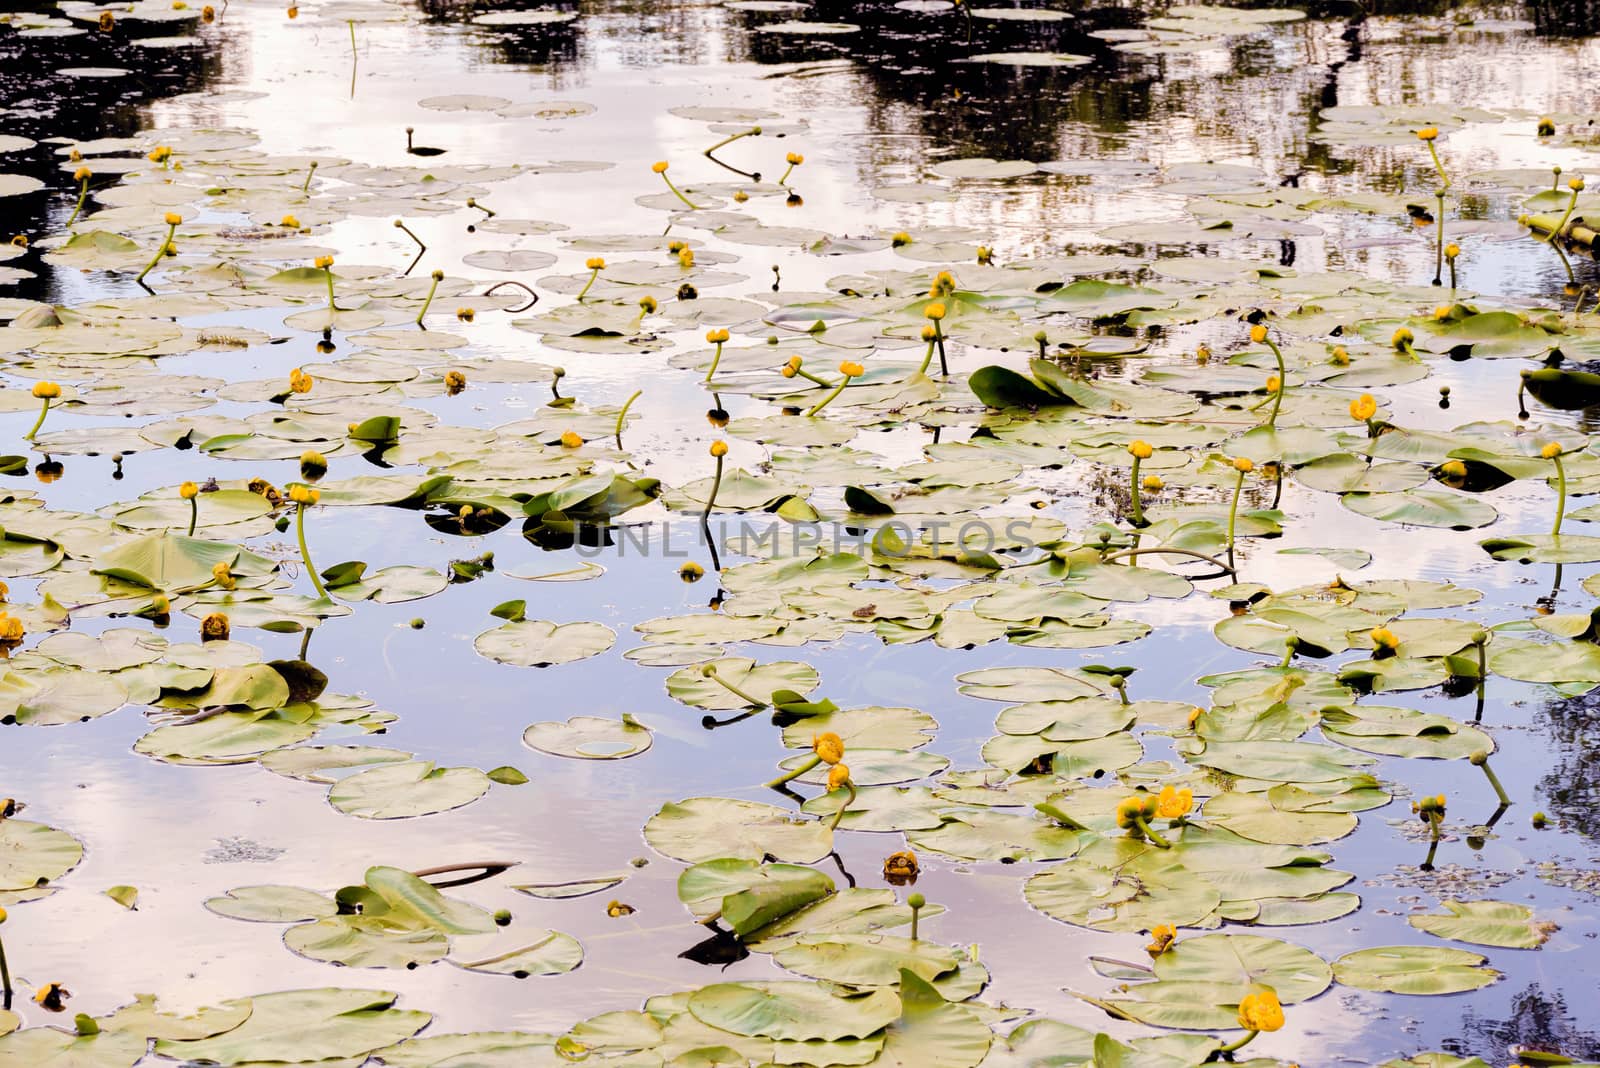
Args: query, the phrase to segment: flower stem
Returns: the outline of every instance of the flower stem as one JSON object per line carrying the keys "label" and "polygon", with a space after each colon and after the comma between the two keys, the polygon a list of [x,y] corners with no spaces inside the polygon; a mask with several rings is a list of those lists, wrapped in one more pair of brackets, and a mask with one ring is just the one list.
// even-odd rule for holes
{"label": "flower stem", "polygon": [[712,363],[708,369],[704,381],[710,382],[720,363],[723,347],[723,342],[716,342],[714,357]]}
{"label": "flower stem", "polygon": [[1579,197],[1579,190],[1573,190],[1565,212],[1557,224],[1544,238],[1544,242],[1553,244],[1556,237],[1561,234],[1574,211]]}
{"label": "flower stem", "polygon": [[69,228],[79,216],[85,203],[89,186],[89,179],[85,178],[81,180],[80,192],[73,212],[64,225]]}
{"label": "flower stem", "polygon": [[3,942],[0,942],[0,990],[3,990],[3,1004],[7,1009],[11,1005],[14,991],[8,964],[5,954]]}
{"label": "flower stem", "polygon": [[828,381],[806,371],[802,368],[796,368],[796,374],[808,380],[825,388],[834,388],[836,384]]}
{"label": "flower stem", "polygon": [[821,757],[814,754],[795,768],[763,784],[767,788],[776,789],[814,769],[821,763]]}
{"label": "flower stem", "polygon": [[328,599],[328,595],[324,587],[319,574],[311,560],[305,535],[304,520],[307,505],[301,503],[297,506],[296,525],[298,542],[300,553],[318,595],[323,599]]}
{"label": "flower stem", "polygon": [[714,663],[702,669],[702,676],[711,679],[743,701],[757,709],[767,707],[768,703],[751,695],[734,685],[721,678],[716,669]]}
{"label": "flower stem", "polygon": [[847,778],[844,784],[849,796],[837,811],[830,825],[830,831],[836,831],[845,813],[851,804],[855,802],[857,794],[854,784]]}
{"label": "flower stem", "polygon": [[1557,473],[1558,497],[1555,518],[1551,533],[1553,537],[1559,537],[1563,520],[1567,495],[1567,482],[1562,461],[1559,455],[1552,458]]}
{"label": "flower stem", "polygon": [[198,496],[190,497],[191,512],[187,535],[193,537],[196,529],[198,513]]}
{"label": "flower stem", "polygon": [[136,278],[136,282],[141,283],[151,270],[158,264],[170,245],[177,225],[168,223],[168,233],[160,245],[155,255]]}
{"label": "flower stem", "polygon": [[309,163],[306,175],[302,185],[302,193],[308,193],[310,184],[313,178],[318,165],[317,161],[313,158]]}
{"label": "flower stem", "polygon": [[684,195],[676,186],[664,171],[661,174],[663,180],[671,191],[687,206],[692,210],[699,210],[697,206]]}
{"label": "flower stem", "polygon": [[1172,844],[1147,823],[1144,818],[1141,816],[1136,818],[1136,823],[1142,833],[1154,844],[1162,849],[1170,849]]}
{"label": "flower stem", "polygon": [[740,131],[728,136],[703,151],[703,155],[709,157],[717,150],[737,140],[747,137],[760,135],[762,131],[758,125],[749,129]]}
{"label": "flower stem", "polygon": [[722,456],[715,457],[716,465],[712,486],[701,518],[704,523],[714,508],[723,473],[724,460]]}
{"label": "flower stem", "polygon": [[1269,429],[1275,428],[1275,421],[1279,413],[1281,402],[1287,388],[1287,374],[1284,359],[1280,349],[1269,337],[1265,342],[1274,355],[1277,363],[1279,383],[1278,388],[1273,397],[1273,406],[1269,414],[1266,425]]}
{"label": "flower stem", "polygon": [[1142,508],[1140,480],[1140,466],[1141,460],[1139,456],[1133,456],[1130,485],[1132,506],[1132,520],[1135,526],[1145,526]]}
{"label": "flower stem", "polygon": [[1490,784],[1495,791],[1501,805],[1508,805],[1512,803],[1502,784],[1486,759],[1480,765]]}
{"label": "flower stem", "polygon": [[24,437],[24,439],[31,442],[43,424],[51,406],[50,399],[45,398],[38,418],[33,426]]}
{"label": "flower stem", "polygon": [[930,367],[933,354],[935,350],[935,341],[929,340],[924,359],[917,372],[920,375],[925,375]]}
{"label": "flower stem", "polygon": [[329,311],[339,311],[335,301],[334,282],[334,277],[331,269],[324,268],[328,293]]}
{"label": "flower stem", "polygon": [[918,931],[920,912],[920,908],[913,906],[910,930],[910,940],[914,942],[918,940]]}
{"label": "flower stem", "polygon": [[1226,539],[1228,567],[1237,574],[1235,566],[1234,553],[1236,518],[1245,475],[1244,471],[1238,471],[1235,488],[1230,508]]}
{"label": "flower stem", "polygon": [[435,296],[440,281],[440,277],[434,277],[431,284],[423,305],[414,321],[415,325],[421,326],[424,318],[430,308]]}
{"label": "flower stem", "polygon": [[1435,276],[1431,283],[1436,286],[1441,284],[1442,278],[1445,221],[1444,208],[1444,192],[1441,188],[1436,194],[1437,206],[1436,267]]}
{"label": "flower stem", "polygon": [[785,185],[796,164],[790,163],[781,177],[778,182],[779,185]]}
{"label": "flower stem", "polygon": [[1436,170],[1445,188],[1450,188],[1452,183],[1445,172],[1433,141],[1426,142]]}
{"label": "flower stem", "polygon": [[1218,1048],[1217,1053],[1230,1053],[1240,1049],[1254,1039],[1260,1032],[1251,1029],[1245,1036],[1233,1043]]}
{"label": "flower stem", "polygon": [[615,426],[615,436],[619,450],[622,446],[621,439],[625,419],[629,410],[638,397],[642,395],[642,390],[636,390],[625,402],[618,414]]}
{"label": "flower stem", "polygon": [[941,377],[948,377],[949,373],[946,359],[945,340],[942,330],[942,321],[934,320],[935,337],[934,342],[937,346],[941,368]]}
{"label": "flower stem", "polygon": [[849,376],[844,376],[834,387],[832,391],[806,413],[808,418],[815,416],[841,393],[849,381]]}
{"label": "flower stem", "polygon": [[591,275],[577,295],[577,300],[581,302],[597,278],[599,273],[599,268],[593,268]]}

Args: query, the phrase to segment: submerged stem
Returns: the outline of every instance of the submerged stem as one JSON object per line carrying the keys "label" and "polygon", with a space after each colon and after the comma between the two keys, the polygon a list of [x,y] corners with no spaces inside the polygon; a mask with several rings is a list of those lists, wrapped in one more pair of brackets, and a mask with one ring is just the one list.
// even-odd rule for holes
{"label": "submerged stem", "polygon": [[702,523],[706,522],[714,507],[723,474],[724,458],[720,455],[715,457],[716,464],[712,487],[702,515]]}
{"label": "submerged stem", "polygon": [[636,390],[626,401],[619,411],[615,426],[615,436],[619,450],[621,447],[621,438],[627,413],[637,398],[642,395],[642,390]]}

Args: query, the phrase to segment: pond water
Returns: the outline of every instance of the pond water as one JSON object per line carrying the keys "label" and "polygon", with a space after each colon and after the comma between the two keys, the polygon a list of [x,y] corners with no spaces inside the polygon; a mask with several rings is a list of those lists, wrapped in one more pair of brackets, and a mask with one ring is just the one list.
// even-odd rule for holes
{"label": "pond water", "polygon": [[[1518,400],[1524,371],[1600,358],[1599,271],[1576,223],[1600,207],[1567,184],[1596,163],[1600,25],[1584,3],[1202,8],[831,3],[584,3],[508,9],[454,3],[138,4],[11,7],[0,20],[0,238],[27,235],[0,264],[5,449],[2,567],[24,636],[0,685],[0,794],[83,845],[81,862],[51,868],[48,896],[23,889],[49,860],[0,835],[4,945],[18,988],[0,1066],[44,1063],[33,1029],[104,1016],[146,991],[177,1011],[296,988],[388,989],[443,1032],[533,1031],[524,1049],[470,1040],[449,1055],[390,1051],[392,1065],[707,1064],[1110,1065],[1070,1029],[1004,1037],[1030,1016],[1138,1043],[1120,1064],[1186,1065],[1239,1038],[1239,998],[1270,985],[1287,1007],[1239,1060],[1373,1065],[1433,1051],[1507,1065],[1529,1050],[1600,1060],[1597,859],[1596,544],[1583,511],[1600,482],[1584,379]],[[379,865],[411,871],[484,862],[514,868],[444,893],[532,929],[565,932],[584,954],[522,979],[438,962],[439,919],[343,929],[308,953],[275,922],[240,922],[215,900],[252,885],[335,892]],[[920,965],[957,1007],[931,1024],[895,1010],[888,1040],[813,1026],[871,998],[779,1004],[811,1021],[729,1040],[552,1044],[581,1020],[707,985],[818,976],[850,986],[887,960]],[[692,952],[709,935],[679,897],[689,860],[812,861],[840,887],[885,888],[884,858],[909,846],[919,857],[924,957],[904,937],[906,914],[808,929],[799,950]],[[811,747],[810,725],[758,710],[699,671],[720,656],[784,665],[745,684],[763,704],[784,686],[865,714],[836,717],[861,794],[837,832],[813,849],[842,796],[809,775],[787,796],[760,785]],[[385,1042],[314,1041],[308,1013],[278,1042],[214,1050],[79,1039],[76,1064],[362,1062]],[[1172,860],[1111,816],[1134,788],[1189,787],[1201,805]],[[526,784],[343,787],[407,753],[446,769],[518,769]],[[749,827],[710,803],[668,836],[662,807],[692,797],[796,807],[806,824]],[[295,529],[318,564],[410,569],[317,601]],[[889,521],[969,537],[971,552],[901,553],[874,535]],[[1418,946],[1416,994],[1376,981],[1351,952]],[[327,455],[315,508],[251,494],[250,478],[288,490],[305,449]],[[547,747],[650,748],[622,759],[575,759],[524,745],[523,730],[579,716],[611,723],[540,735]],[[950,271],[944,356],[919,341],[931,284]],[[1446,901],[1504,903],[1480,928],[1423,931]],[[118,631],[189,644],[213,608],[231,615],[233,643],[175,652]],[[1133,520],[1129,444],[1147,439],[1158,478]],[[1173,921],[1179,942],[1153,961],[1164,988],[1138,1001],[1147,955],[1150,927]],[[626,877],[586,897],[529,896],[515,886]],[[302,660],[327,677],[318,719],[296,702]],[[1511,807],[1468,757],[1478,724]],[[306,744],[400,750],[302,764]],[[1436,850],[1413,801],[1446,795]],[[1273,346],[1289,361],[1280,417],[1268,387]],[[41,380],[66,387],[32,443]],[[59,1017],[28,996],[49,981],[72,991]],[[727,471],[706,541],[700,520],[713,468]],[[878,978],[873,996],[910,999],[911,979]],[[847,362],[862,379],[815,412]],[[1564,225],[1553,243],[1518,223],[1527,214]],[[1346,408],[1373,393],[1373,440]],[[1202,553],[1139,556],[1098,562],[1127,546]],[[792,355],[829,386],[777,373]],[[708,329],[733,335],[714,374]],[[203,575],[228,559],[232,597]],[[1570,514],[1551,541],[1559,480]],[[103,891],[137,887],[136,911]]]}

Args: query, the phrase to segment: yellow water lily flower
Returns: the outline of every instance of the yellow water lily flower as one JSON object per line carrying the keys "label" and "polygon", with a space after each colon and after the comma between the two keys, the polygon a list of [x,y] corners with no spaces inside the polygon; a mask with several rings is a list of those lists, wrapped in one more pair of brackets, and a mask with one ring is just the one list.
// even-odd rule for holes
{"label": "yellow water lily flower", "polygon": [[1551,442],[1546,444],[1541,448],[1540,453],[1541,457],[1548,459],[1553,459],[1561,455],[1563,450],[1560,444],[1556,442]]}
{"label": "yellow water lily flower", "polygon": [[1249,473],[1254,470],[1254,465],[1253,461],[1245,457],[1235,457],[1232,461],[1232,466],[1238,471],[1242,473]]}
{"label": "yellow water lily flower", "polygon": [[1263,324],[1253,324],[1250,330],[1250,338],[1252,342],[1257,344],[1265,342],[1268,336],[1268,328]]}
{"label": "yellow water lily flower", "polygon": [[1377,402],[1372,395],[1363,393],[1349,404],[1349,412],[1352,419],[1359,422],[1365,422],[1373,418],[1377,411]]}
{"label": "yellow water lily flower", "polygon": [[725,343],[729,341],[731,336],[729,331],[724,328],[716,328],[707,332],[705,336],[707,342],[715,344]]}
{"label": "yellow water lily flower", "polygon": [[32,396],[37,399],[55,399],[61,396],[61,387],[56,383],[49,381],[40,381],[33,385],[31,391]]}
{"label": "yellow water lily flower", "polygon": [[920,864],[914,852],[906,850],[893,853],[885,859],[883,866],[884,878],[892,883],[908,881],[920,873]]}
{"label": "yellow water lily flower", "polygon": [[229,640],[231,631],[229,617],[225,614],[219,612],[208,614],[201,622],[201,637],[204,642]]}
{"label": "yellow water lily flower", "polygon": [[1238,1021],[1241,1026],[1250,1030],[1270,1032],[1278,1030],[1283,1027],[1285,1020],[1281,1004],[1275,992],[1269,988],[1259,992],[1246,995],[1240,1002],[1238,1013]]}
{"label": "yellow water lily flower", "polygon": [[1157,814],[1163,819],[1178,819],[1188,814],[1193,808],[1193,793],[1189,788],[1177,789],[1169,785],[1163,787],[1157,798]]}
{"label": "yellow water lily flower", "polygon": [[1393,651],[1398,647],[1400,640],[1394,632],[1386,627],[1373,628],[1369,635],[1374,645],[1375,649]]}
{"label": "yellow water lily flower", "polygon": [[663,174],[668,170],[669,166],[668,161],[658,161],[652,164],[652,172],[659,174]]}
{"label": "yellow water lily flower", "polygon": [[581,447],[584,443],[584,439],[574,431],[570,430],[565,430],[560,437],[560,444],[564,447],[570,449],[575,449]]}
{"label": "yellow water lily flower", "polygon": [[1128,452],[1137,459],[1142,460],[1151,458],[1153,454],[1153,447],[1148,443],[1142,440],[1135,440],[1127,446]]}
{"label": "yellow water lily flower", "polygon": [[1173,926],[1166,924],[1160,924],[1150,930],[1151,941],[1146,947],[1146,951],[1153,957],[1159,956],[1170,948],[1176,940],[1176,931]]}
{"label": "yellow water lily flower", "polygon": [[718,458],[726,456],[729,450],[728,444],[725,441],[719,440],[712,443],[709,448],[709,452],[711,456]]}
{"label": "yellow water lily flower", "polygon": [[288,495],[290,500],[297,505],[316,505],[320,499],[320,491],[313,487],[301,484],[294,484],[289,487]]}
{"label": "yellow water lily flower", "polygon": [[1439,134],[1439,129],[1435,126],[1429,126],[1416,131],[1416,135],[1419,140],[1426,142],[1435,140]]}
{"label": "yellow water lily flower", "polygon": [[832,766],[827,779],[827,789],[830,793],[846,786],[850,781],[850,769],[844,763],[839,763]]}
{"label": "yellow water lily flower", "polygon": [[940,302],[934,302],[927,305],[924,310],[924,317],[935,322],[941,321],[946,315],[946,306]]}
{"label": "yellow water lily flower", "polygon": [[824,732],[813,737],[813,749],[818,758],[829,765],[836,765],[843,759],[845,748],[843,741],[838,734],[831,732]]}
{"label": "yellow water lily flower", "polygon": [[839,372],[847,377],[858,377],[864,374],[864,368],[862,364],[850,361],[842,361],[839,366]]}
{"label": "yellow water lily flower", "polygon": [[1145,491],[1152,492],[1158,492],[1164,488],[1164,482],[1160,476],[1154,474],[1144,475],[1141,481],[1141,486]]}

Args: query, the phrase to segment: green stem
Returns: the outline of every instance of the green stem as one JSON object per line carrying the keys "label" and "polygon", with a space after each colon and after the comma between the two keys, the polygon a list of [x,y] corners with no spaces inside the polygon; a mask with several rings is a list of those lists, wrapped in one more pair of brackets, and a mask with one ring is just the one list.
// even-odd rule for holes
{"label": "green stem", "polygon": [[1120,559],[1130,558],[1150,554],[1163,554],[1180,555],[1205,561],[1225,572],[1232,572],[1231,567],[1215,557],[1192,550],[1169,547],[1151,547],[1122,550],[1102,557],[1101,562],[1110,563]]}
{"label": "green stem", "polygon": [[1445,226],[1444,203],[1444,193],[1441,189],[1436,195],[1437,203],[1436,269],[1433,284],[1440,285],[1442,278],[1443,256]]}
{"label": "green stem", "polygon": [[935,342],[937,346],[941,368],[941,377],[948,377],[949,373],[946,359],[945,340],[942,330],[942,322],[936,319],[933,323],[935,331]]}
{"label": "green stem", "polygon": [[703,151],[703,155],[709,157],[717,150],[737,140],[747,137],[760,135],[762,131],[759,125],[751,128],[728,136]]}
{"label": "green stem", "polygon": [[715,665],[708,665],[708,667],[702,670],[702,675],[711,679],[739,698],[757,709],[767,707],[767,702],[757,698],[721,678],[715,669]]}
{"label": "green stem", "polygon": [[302,185],[302,193],[308,193],[310,183],[313,178],[318,165],[317,161],[313,159],[308,166],[308,170]]}
{"label": "green stem", "polygon": [[1134,455],[1132,464],[1131,479],[1132,518],[1134,525],[1143,527],[1144,523],[1142,508],[1140,480],[1140,457]]}
{"label": "green stem", "polygon": [[64,225],[69,228],[79,216],[85,203],[89,186],[89,179],[85,178],[81,182],[80,192],[73,212]]}
{"label": "green stem", "polygon": [[767,788],[776,789],[816,768],[821,762],[820,756],[813,754],[812,756],[793,769],[763,784]]}
{"label": "green stem", "polygon": [[577,300],[581,302],[599,275],[600,268],[593,268],[591,275],[577,295]]}
{"label": "green stem", "polygon": [[621,438],[624,425],[624,421],[629,410],[637,398],[642,395],[642,390],[636,390],[625,402],[618,414],[615,426],[615,436],[619,450],[621,446]]}
{"label": "green stem", "polygon": [[1447,261],[1450,275],[1450,287],[1453,294],[1457,290],[1457,276],[1455,260],[1456,259],[1452,258]]}
{"label": "green stem", "polygon": [[187,535],[193,537],[196,529],[198,513],[198,496],[190,497],[191,513]]}
{"label": "green stem", "polygon": [[1227,546],[1228,568],[1236,574],[1234,552],[1236,517],[1245,475],[1244,471],[1239,471],[1237,475],[1236,484],[1230,508],[1226,542]]}
{"label": "green stem", "polygon": [[1426,856],[1421,866],[1421,870],[1430,872],[1433,868],[1433,862],[1435,858],[1439,842],[1436,836],[1432,841]]}
{"label": "green stem", "polygon": [[430,308],[433,301],[441,278],[435,277],[432,281],[423,305],[414,321],[415,325],[421,326],[424,318]]}
{"label": "green stem", "polygon": [[1162,849],[1170,849],[1172,844],[1147,823],[1144,818],[1141,816],[1136,818],[1136,823],[1141,832],[1154,844]]}
{"label": "green stem", "polygon": [[49,410],[51,406],[49,398],[45,398],[38,418],[33,426],[30,430],[23,438],[30,442],[34,440],[36,434],[42,426]]}
{"label": "green stem", "polygon": [[148,274],[160,261],[165,254],[167,249],[170,245],[176,228],[175,224],[169,224],[167,234],[161,243],[155,255],[136,278],[136,282],[141,283]]}
{"label": "green stem", "polygon": [[[707,520],[714,507],[723,473],[724,457],[716,456],[716,466],[712,486],[706,505],[702,513],[702,523]],[[759,705],[765,702],[758,702]]]}
{"label": "green stem", "polygon": [[[1436,846],[1441,838],[1441,829],[1444,816],[1440,813],[1435,812],[1429,816],[1430,836],[1431,842]],[[1430,850],[1430,861],[1432,857],[1432,850]]]}
{"label": "green stem", "polygon": [[1275,428],[1275,421],[1279,413],[1282,399],[1287,389],[1287,374],[1284,358],[1278,346],[1269,338],[1266,343],[1275,356],[1278,369],[1279,386],[1274,395],[1272,409],[1268,417],[1266,425],[1269,429]]}
{"label": "green stem", "polygon": [[4,1006],[9,1007],[12,1001],[14,992],[8,964],[4,949],[3,942],[0,942],[0,990],[3,990]]}
{"label": "green stem", "polygon": [[1508,806],[1512,803],[1501,782],[1490,766],[1486,759],[1480,766],[1492,787],[1495,791],[1500,804]]}
{"label": "green stem", "polygon": [[1567,481],[1560,455],[1552,458],[1556,469],[1558,486],[1558,498],[1554,524],[1551,532],[1553,537],[1559,537],[1561,530],[1567,496]]}
{"label": "green stem", "polygon": [[319,574],[311,560],[306,540],[304,524],[304,516],[308,506],[300,503],[297,507],[296,525],[299,549],[303,561],[309,573],[312,582],[319,596],[323,599],[328,599],[328,595],[324,587]]}
{"label": "green stem", "polygon": [[931,363],[932,358],[935,350],[935,342],[931,340],[928,343],[924,359],[917,372],[920,375],[926,375]]}
{"label": "green stem", "polygon": [[834,388],[836,383],[828,381],[806,371],[802,368],[796,368],[796,374],[825,388]]}
{"label": "green stem", "polygon": [[814,417],[843,391],[849,380],[849,376],[843,376],[831,392],[807,412],[807,418]]}
{"label": "green stem", "polygon": [[334,277],[331,269],[325,268],[324,271],[326,278],[329,306],[330,311],[338,311],[335,300],[334,281]]}
{"label": "green stem", "polygon": [[1561,234],[1574,211],[1580,194],[1577,190],[1573,190],[1565,212],[1557,224],[1542,240],[1546,243],[1552,243],[1557,236]]}
{"label": "green stem", "polygon": [[914,942],[918,940],[918,931],[920,912],[920,908],[912,907],[912,916],[910,928],[910,940]]}
{"label": "green stem", "polygon": [[830,825],[830,831],[836,831],[843,816],[851,805],[855,802],[857,795],[856,789],[853,783],[847,779],[843,785],[850,795],[837,811]]}
{"label": "green stem", "polygon": [[397,219],[394,223],[395,227],[401,230],[417,244],[419,248],[419,254],[427,252],[427,245],[401,220]]}
{"label": "green stem", "polygon": [[714,357],[712,362],[703,381],[710,382],[720,363],[723,347],[723,342],[716,342]]}
{"label": "green stem", "polygon": [[795,166],[796,165],[791,163],[787,167],[785,171],[779,180],[778,184],[783,185],[787,185],[787,180],[791,174]]}
{"label": "green stem", "polygon": [[663,180],[675,196],[692,210],[699,210],[698,206],[688,199],[675,185],[667,174],[664,171],[660,173]]}
{"label": "green stem", "polygon": [[1433,141],[1426,142],[1436,170],[1445,188],[1450,188],[1452,183],[1446,174],[1444,170]]}
{"label": "green stem", "polygon": [[1251,1029],[1245,1036],[1233,1043],[1218,1048],[1217,1053],[1230,1053],[1242,1048],[1256,1037],[1260,1032]]}

